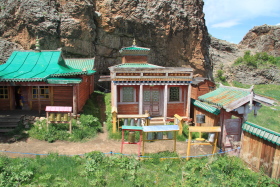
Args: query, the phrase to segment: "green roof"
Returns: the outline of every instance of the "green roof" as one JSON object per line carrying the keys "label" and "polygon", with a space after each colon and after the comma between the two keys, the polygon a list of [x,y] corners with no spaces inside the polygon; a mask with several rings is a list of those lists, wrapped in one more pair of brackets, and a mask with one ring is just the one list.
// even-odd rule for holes
{"label": "green roof", "polygon": [[93,58],[86,58],[84,59],[64,59],[66,64],[67,65],[75,69],[81,69],[92,70],[94,69],[94,65],[95,59]]}
{"label": "green roof", "polygon": [[242,129],[247,132],[261,138],[279,146],[280,144],[280,133],[278,133],[274,131],[268,129],[257,125],[249,122],[244,122],[246,123],[243,123]]}
{"label": "green roof", "polygon": [[47,80],[46,80],[48,84],[72,84],[70,83],[74,84],[78,84],[82,82],[82,79],[80,78],[58,78],[54,77],[56,78],[52,77],[54,78],[47,78]]}
{"label": "green roof", "polygon": [[227,106],[232,103],[241,99],[242,99],[247,96],[250,95],[250,91],[247,89],[241,89],[233,87],[221,87],[213,91],[198,97],[199,100],[206,102],[210,104],[218,106],[222,108],[227,109]]}
{"label": "green roof", "polygon": [[125,64],[120,64],[113,67],[120,68],[164,68],[164,67],[151,64],[147,63],[123,63]]}
{"label": "green roof", "polygon": [[196,106],[204,110],[213,114],[218,115],[220,114],[220,110],[219,109],[209,105],[206,103],[200,102],[199,100],[191,99],[191,103],[195,106]]}
{"label": "green roof", "polygon": [[0,81],[13,82],[21,82],[46,81],[47,78],[52,77],[67,76],[87,74],[92,74],[96,71],[92,70],[88,70],[76,69],[71,67],[67,65],[61,55],[62,51],[42,51],[38,52],[34,51],[14,51],[9,58],[5,64],[0,65]]}
{"label": "green roof", "polygon": [[122,48],[119,52],[121,53],[119,54],[126,55],[130,55],[134,56],[132,55],[143,56],[147,56],[149,54],[150,50],[150,48],[139,47],[135,45],[131,45],[133,46],[127,47]]}

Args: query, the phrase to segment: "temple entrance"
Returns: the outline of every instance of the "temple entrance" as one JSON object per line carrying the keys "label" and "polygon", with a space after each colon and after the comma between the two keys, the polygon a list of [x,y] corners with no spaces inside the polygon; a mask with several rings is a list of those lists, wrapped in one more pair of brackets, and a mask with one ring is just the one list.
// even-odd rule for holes
{"label": "temple entrance", "polygon": [[162,115],[160,104],[160,89],[159,87],[149,86],[148,87],[144,87],[143,96],[143,113],[147,110],[150,114],[152,116],[158,116]]}
{"label": "temple entrance", "polygon": [[21,88],[18,86],[16,86],[15,89],[14,98],[15,96],[15,108],[18,109],[22,109],[22,105],[23,107],[22,102]]}

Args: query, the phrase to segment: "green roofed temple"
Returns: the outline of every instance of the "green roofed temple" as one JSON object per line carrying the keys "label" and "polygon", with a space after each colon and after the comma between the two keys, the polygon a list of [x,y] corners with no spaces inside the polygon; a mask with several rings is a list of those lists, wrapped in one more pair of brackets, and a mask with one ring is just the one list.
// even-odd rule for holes
{"label": "green roofed temple", "polygon": [[0,110],[35,110],[39,111],[44,110],[46,106],[73,106],[73,113],[77,113],[80,111],[94,89],[94,59],[64,59],[61,50],[40,50],[36,48],[34,51],[14,51],[5,63],[0,66],[0,99],[1,101]]}

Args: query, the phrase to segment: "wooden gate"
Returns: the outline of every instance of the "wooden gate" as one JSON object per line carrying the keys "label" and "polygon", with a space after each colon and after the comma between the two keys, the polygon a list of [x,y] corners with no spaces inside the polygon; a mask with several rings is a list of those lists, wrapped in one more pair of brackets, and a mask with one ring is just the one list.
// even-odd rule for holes
{"label": "wooden gate", "polygon": [[[241,138],[241,119],[239,118],[235,118],[237,119],[226,119],[224,122],[223,128],[222,131],[222,146],[224,150],[231,149],[235,148],[234,147],[233,143],[235,142],[239,142]],[[230,152],[228,153],[233,153],[234,155],[234,152]]]}

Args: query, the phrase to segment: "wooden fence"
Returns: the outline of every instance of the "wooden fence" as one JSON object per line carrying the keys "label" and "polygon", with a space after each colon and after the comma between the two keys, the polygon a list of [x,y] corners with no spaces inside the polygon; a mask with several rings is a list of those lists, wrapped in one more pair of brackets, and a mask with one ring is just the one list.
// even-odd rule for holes
{"label": "wooden fence", "polygon": [[280,148],[279,144],[280,138],[276,132],[272,132],[272,135],[263,128],[258,129],[256,125],[252,127],[247,127],[248,130],[244,129],[244,124],[243,126],[243,132],[241,142],[241,149],[240,156],[248,165],[252,169],[256,171],[262,171],[266,174],[272,178],[280,178]]}

